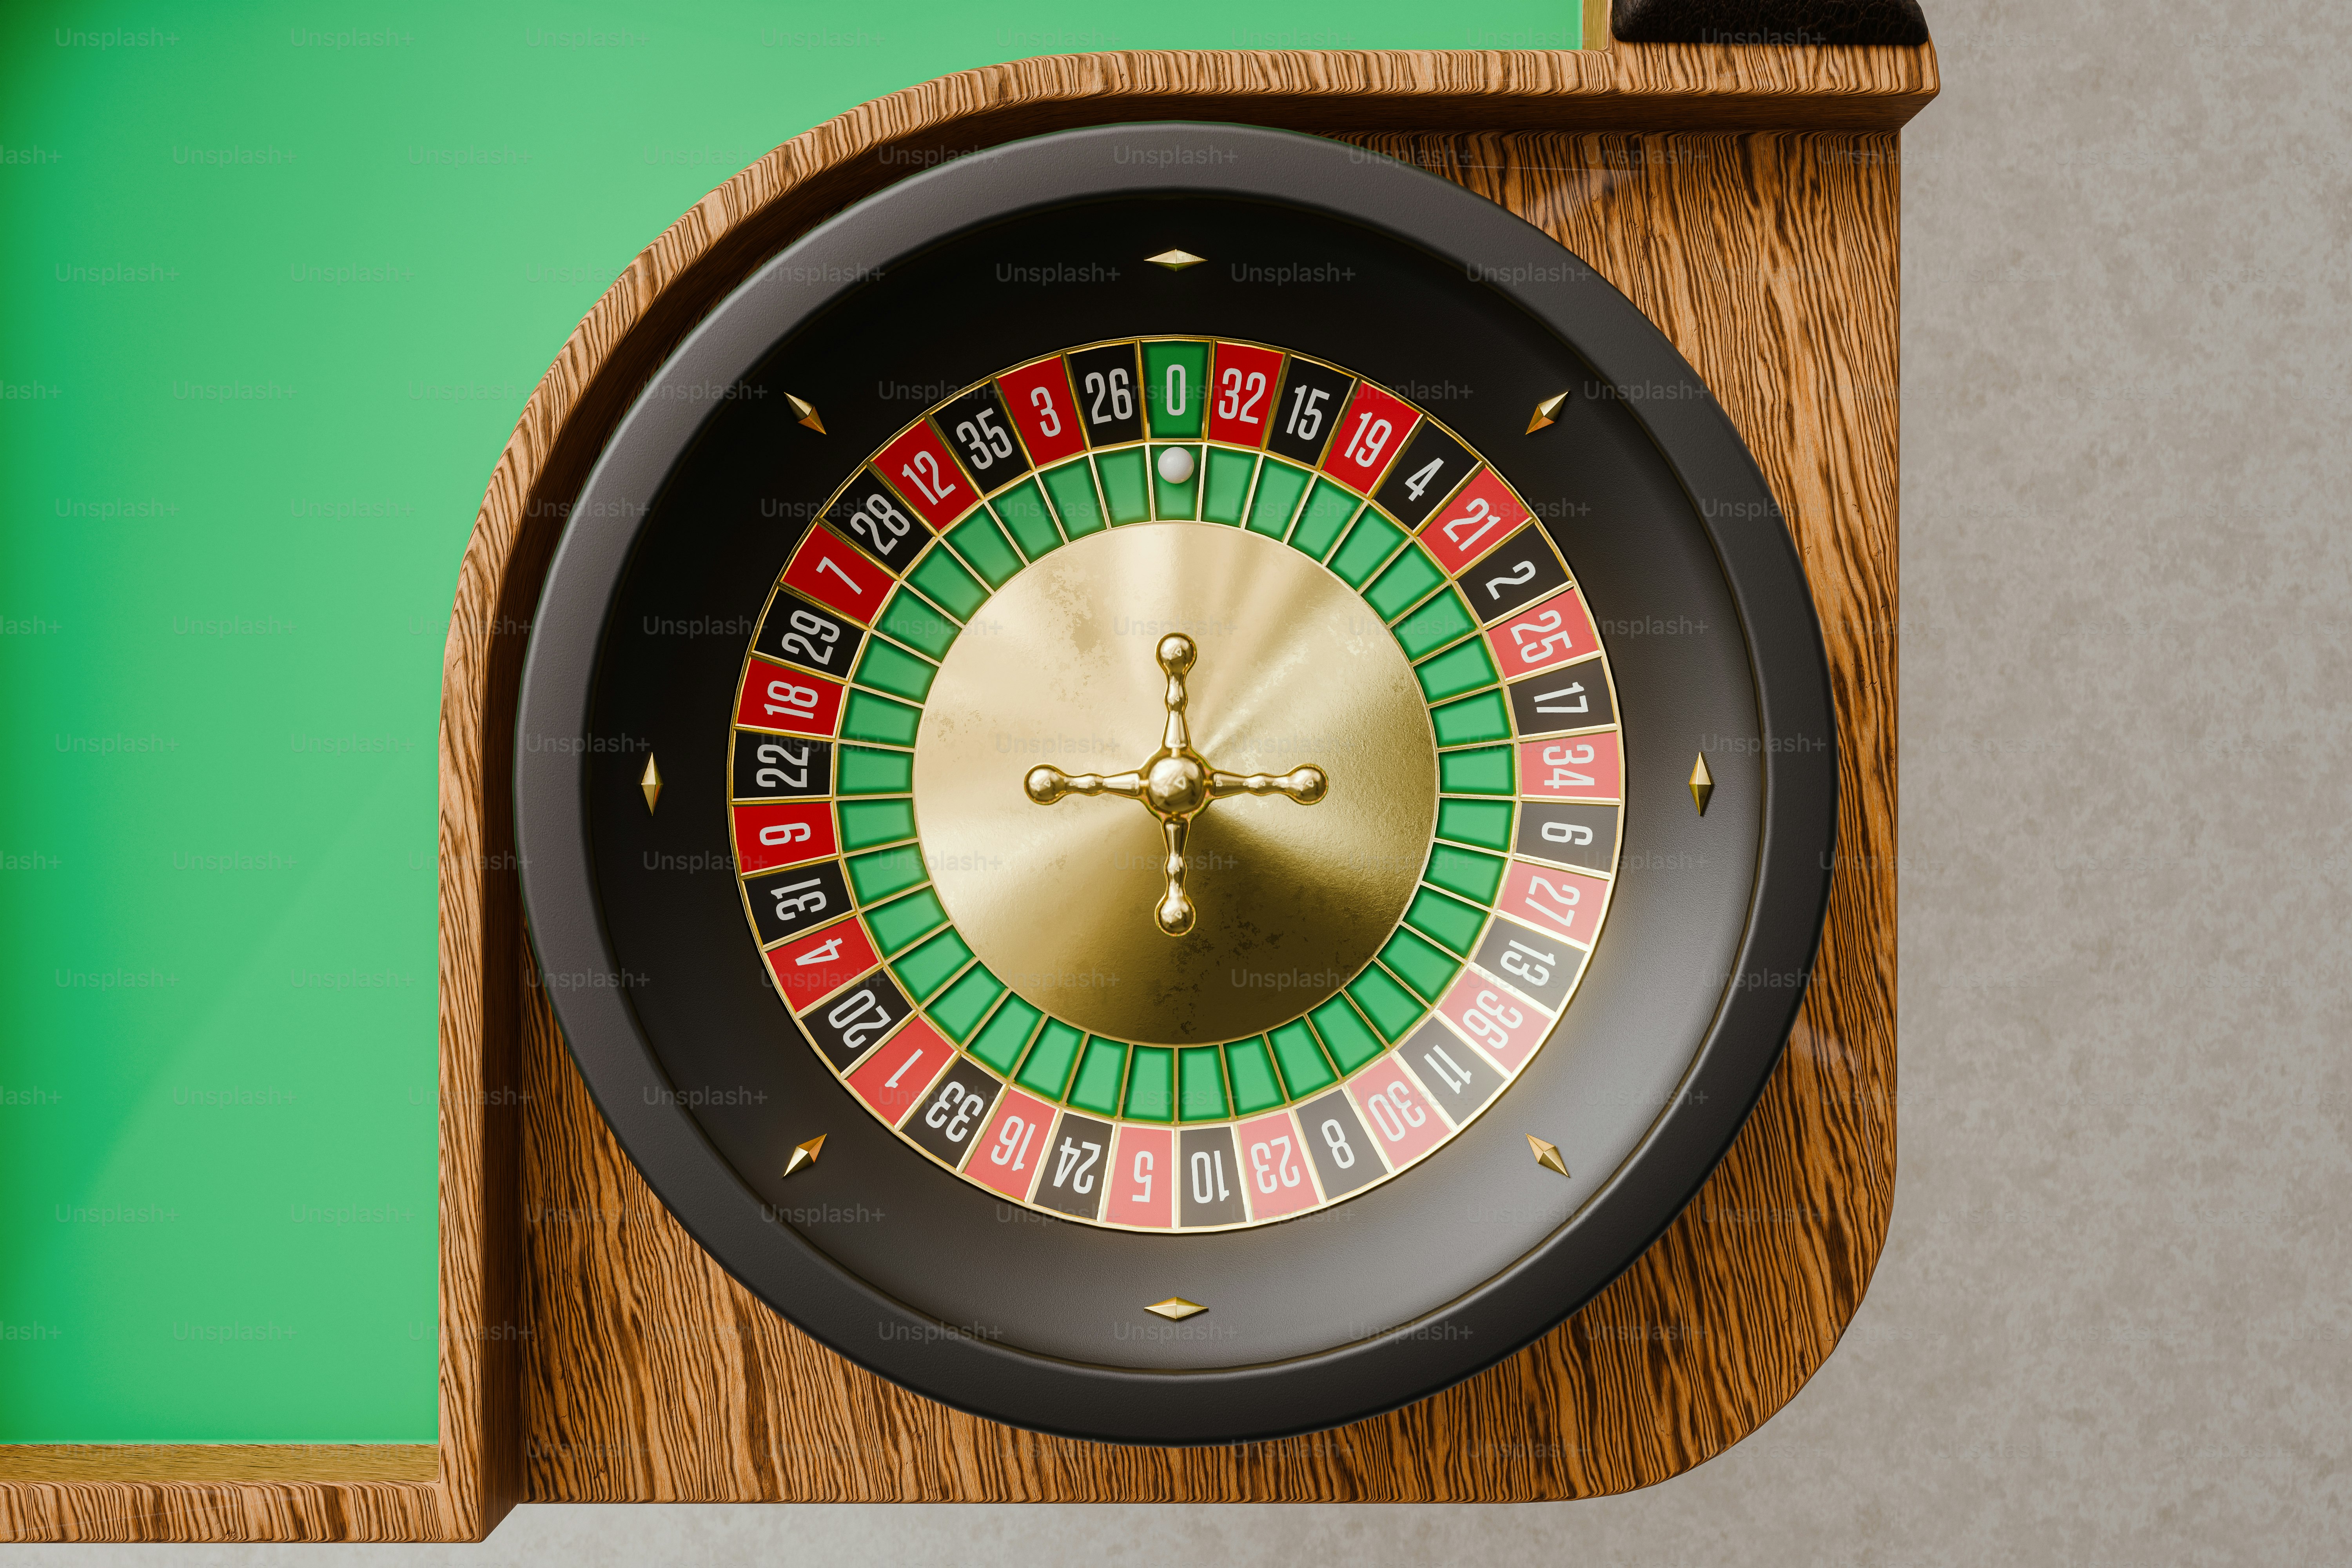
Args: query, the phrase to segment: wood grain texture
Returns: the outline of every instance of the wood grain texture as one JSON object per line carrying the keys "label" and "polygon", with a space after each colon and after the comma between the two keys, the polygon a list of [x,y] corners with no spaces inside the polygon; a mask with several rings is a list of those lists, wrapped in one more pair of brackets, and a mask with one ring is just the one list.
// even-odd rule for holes
{"label": "wood grain texture", "polygon": [[853,1367],[792,1329],[702,1254],[651,1194],[598,1119],[539,997],[524,1031],[528,1483],[535,1500],[1526,1500],[1597,1495],[1653,1483],[1696,1464],[1759,1426],[1821,1364],[1861,1300],[1885,1231],[1894,1168],[1894,666],[1885,627],[1895,606],[1896,184],[1893,137],[1763,132],[1741,136],[1415,135],[1353,138],[1471,185],[1540,223],[1633,297],[1715,386],[1789,510],[1831,638],[1846,789],[1829,930],[1801,1025],[1755,1115],[1698,1200],[1623,1278],[1539,1344],[1454,1390],[1386,1417],[1312,1437],[1227,1449],[1127,1449],[1039,1436],[949,1411]]}
{"label": "wood grain texture", "polygon": [[[1753,1430],[1818,1367],[1861,1298],[1884,1236],[1894,1171],[1895,517],[1895,130],[1937,90],[1933,49],[1619,46],[1580,52],[1111,54],[1031,60],[946,77],[866,104],[786,142],[703,199],[646,248],[575,330],[531,396],[491,476],[462,568],[446,654],[441,734],[441,1436],[432,1480],[361,1479],[315,1447],[210,1456],[252,1479],[194,1474],[161,1450],[95,1456],[72,1475],[0,1472],[0,1539],[477,1539],[522,1499],[1524,1499],[1598,1495],[1675,1475]],[[627,400],[703,311],[761,260],[838,207],[943,156],[1058,128],[1141,118],[1230,120],[1352,136],[1483,190],[1571,245],[1664,327],[1726,403],[1790,513],[1830,637],[1843,743],[1842,856],[1822,954],[1789,1053],[1732,1152],[1689,1211],[1616,1284],[1539,1344],[1440,1397],[1332,1434],[1235,1449],[1122,1449],[1037,1436],[950,1412],[857,1370],[794,1331],[713,1266],[652,1197],[596,1117],[531,980],[513,869],[508,753],[523,646],[545,568],[571,500]]]}
{"label": "wood grain texture", "polygon": [[438,1450],[432,1445],[390,1444],[261,1445],[257,1444],[14,1445],[0,1450],[0,1479],[110,1481],[133,1476],[147,1480],[199,1481],[285,1480],[432,1482],[438,1475]]}

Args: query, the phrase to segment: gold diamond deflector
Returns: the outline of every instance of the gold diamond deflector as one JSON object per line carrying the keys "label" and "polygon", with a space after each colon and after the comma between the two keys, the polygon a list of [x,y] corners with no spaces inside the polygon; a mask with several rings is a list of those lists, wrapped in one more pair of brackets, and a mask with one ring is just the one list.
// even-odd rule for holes
{"label": "gold diamond deflector", "polygon": [[1185,889],[1188,868],[1185,854],[1192,820],[1217,800],[1238,795],[1280,795],[1302,805],[1316,805],[1328,792],[1328,775],[1311,763],[1281,774],[1234,774],[1215,768],[1193,748],[1190,740],[1186,678],[1197,659],[1197,644],[1186,634],[1172,632],[1160,640],[1154,658],[1168,679],[1163,699],[1167,717],[1161,747],[1136,771],[1108,776],[1097,773],[1071,774],[1047,763],[1030,770],[1024,780],[1024,791],[1036,805],[1051,805],[1071,795],[1107,795],[1139,801],[1160,824],[1165,844],[1163,896],[1155,910],[1155,922],[1164,934],[1180,938],[1193,930],[1197,912]]}
{"label": "gold diamond deflector", "polygon": [[1702,753],[1697,755],[1693,771],[1688,781],[1690,791],[1698,813],[1703,816],[1716,786]]}
{"label": "gold diamond deflector", "polygon": [[641,776],[640,786],[647,805],[649,816],[656,810],[663,784],[655,758],[649,753],[646,765]]}
{"label": "gold diamond deflector", "polygon": [[1146,1310],[1167,1319],[1180,1321],[1207,1310],[1206,1307],[1180,1297],[1171,1297],[1146,1307]]}
{"label": "gold diamond deflector", "polygon": [[827,1134],[821,1134],[794,1146],[782,1176],[788,1177],[814,1163],[821,1154]]}
{"label": "gold diamond deflector", "polygon": [[1538,1163],[1565,1178],[1570,1175],[1562,1156],[1557,1145],[1528,1133],[1527,1138]]}
{"label": "gold diamond deflector", "polygon": [[[1168,522],[1121,526],[1048,553],[989,600],[949,650],[925,706],[915,751],[914,796],[922,847],[945,909],[982,963],[1024,998],[1073,1025],[1122,1041],[1163,1045],[1213,1044],[1260,1034],[1335,994],[1387,941],[1412,895],[1434,828],[1437,765],[1426,704],[1400,647],[1357,594],[1320,566],[1276,541],[1214,524]],[[1154,920],[1165,895],[1163,822],[1155,813],[1117,802],[1072,802],[1044,810],[1024,792],[1025,776],[1041,765],[1077,773],[1131,768],[1164,746],[1169,678],[1155,658],[1160,640],[1178,632],[1198,647],[1185,683],[1191,747],[1223,770],[1275,773],[1312,758],[1328,776],[1328,793],[1310,810],[1274,795],[1235,794],[1194,816],[1185,846],[1185,889],[1198,913],[1194,929],[1171,940]]]}
{"label": "gold diamond deflector", "polygon": [[1149,262],[1172,271],[1178,271],[1200,264],[1206,259],[1178,248],[1171,248],[1146,258]]}

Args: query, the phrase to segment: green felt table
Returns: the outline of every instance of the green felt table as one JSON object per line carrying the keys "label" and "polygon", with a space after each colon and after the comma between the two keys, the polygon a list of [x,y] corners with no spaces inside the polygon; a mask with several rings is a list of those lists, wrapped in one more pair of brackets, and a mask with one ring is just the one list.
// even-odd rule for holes
{"label": "green felt table", "polygon": [[1125,48],[1575,48],[1579,16],[1568,0],[1486,0],[1467,9],[1371,0],[1339,12],[1291,0],[1111,8],[1060,0],[988,9],[907,1],[854,6],[520,7],[435,2],[348,13],[280,5],[20,5],[0,22],[0,215],[10,286],[0,292],[0,708],[17,743],[0,778],[0,1443],[432,1443],[436,1430],[436,729],[447,606],[484,481],[534,382],[574,323],[642,246],[705,192],[776,143],[856,103],[951,70],[1034,55]]}

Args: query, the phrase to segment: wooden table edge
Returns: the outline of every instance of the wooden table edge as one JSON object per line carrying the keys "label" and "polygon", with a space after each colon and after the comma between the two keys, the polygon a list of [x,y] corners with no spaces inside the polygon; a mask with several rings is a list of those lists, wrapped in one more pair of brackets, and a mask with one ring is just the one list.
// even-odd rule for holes
{"label": "wooden table edge", "polygon": [[[475,805],[502,793],[513,679],[539,580],[569,498],[633,392],[707,307],[781,242],[756,217],[817,219],[830,174],[873,173],[886,146],[967,127],[999,141],[1071,125],[1137,118],[1231,118],[1303,130],[1896,131],[1938,92],[1934,47],[1611,44],[1577,51],[1163,51],[1047,57],[950,74],[865,103],[793,138],[710,192],[651,243],[582,319],[530,395],[492,473],[463,556],[445,654],[440,741],[440,1439],[436,1445],[128,1445],[25,1447],[0,1452],[0,1540],[480,1540],[522,1496],[512,1218],[520,1131],[513,1107],[515,990],[491,950],[521,938],[509,841],[485,838]],[[723,279],[711,274],[747,228],[771,243]],[[1739,1435],[1676,1471],[1702,1464],[1768,1422],[1785,1397]],[[1872,1272],[1885,1241],[1883,1219],[1867,1247]],[[1791,1398],[1826,1359],[1826,1350],[1787,1391]]]}

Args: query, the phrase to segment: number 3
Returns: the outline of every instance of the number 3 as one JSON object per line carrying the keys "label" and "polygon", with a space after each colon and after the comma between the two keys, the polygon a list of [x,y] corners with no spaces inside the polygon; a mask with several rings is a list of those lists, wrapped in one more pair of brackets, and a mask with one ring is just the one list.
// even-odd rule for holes
{"label": "number 3", "polygon": [[1045,386],[1038,385],[1032,388],[1030,400],[1038,411],[1041,432],[1046,437],[1057,437],[1061,433],[1062,425],[1050,391]]}

